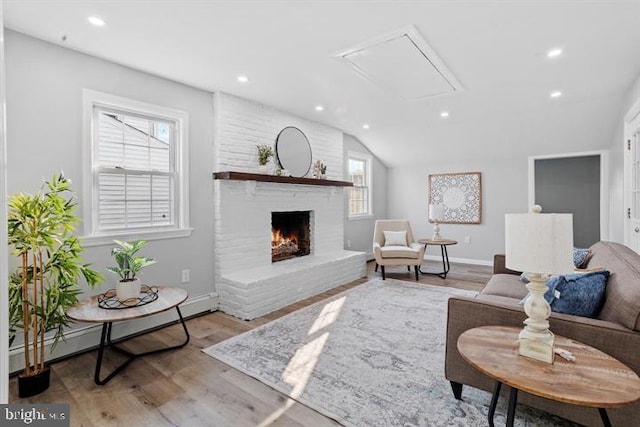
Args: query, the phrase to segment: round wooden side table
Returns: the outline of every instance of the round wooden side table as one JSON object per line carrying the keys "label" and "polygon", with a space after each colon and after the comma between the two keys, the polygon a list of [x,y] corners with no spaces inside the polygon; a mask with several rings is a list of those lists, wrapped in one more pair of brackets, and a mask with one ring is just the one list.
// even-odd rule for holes
{"label": "round wooden side table", "polygon": [[555,347],[569,350],[575,357],[575,361],[569,362],[556,355],[553,365],[519,355],[517,344],[520,328],[496,326],[484,326],[468,330],[459,336],[457,347],[462,357],[473,367],[496,381],[488,416],[489,426],[494,427],[493,419],[502,383],[511,387],[506,426],[513,426],[518,390],[556,401],[582,406],[598,408],[604,427],[612,426],[605,409],[622,407],[640,400],[640,379],[636,373],[621,362],[601,351],[582,343],[555,334]]}
{"label": "round wooden side table", "polygon": [[[144,356],[181,348],[188,344],[190,337],[182,315],[178,306],[187,299],[188,295],[186,290],[180,288],[159,286],[158,291],[158,298],[149,304],[118,309],[106,309],[99,306],[98,295],[81,301],[66,312],[67,317],[75,321],[91,323],[103,323],[95,371],[94,380],[97,385],[104,385],[136,358]],[[148,316],[172,309],[176,310],[186,336],[185,341],[180,344],[140,353],[133,353],[115,345],[111,338],[112,326],[113,322],[125,321]],[[103,379],[99,379],[104,352],[107,347],[127,356],[128,358]],[[126,340],[125,338],[117,342]]]}
{"label": "round wooden side table", "polygon": [[447,249],[447,246],[455,245],[459,242],[449,239],[436,240],[428,239],[419,239],[418,243],[425,245],[425,254],[427,249],[428,245],[436,246],[439,245],[441,249],[441,253],[443,266],[443,271],[438,273],[434,272],[427,272],[422,270],[422,267],[419,268],[420,273],[430,275],[436,275],[442,278],[442,279],[446,279],[447,274],[450,270],[450,266]]}

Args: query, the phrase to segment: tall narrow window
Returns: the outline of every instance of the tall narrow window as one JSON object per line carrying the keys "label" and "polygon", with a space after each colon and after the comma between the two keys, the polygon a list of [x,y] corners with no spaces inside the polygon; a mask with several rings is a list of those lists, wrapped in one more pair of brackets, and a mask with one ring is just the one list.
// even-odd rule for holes
{"label": "tall narrow window", "polygon": [[371,157],[360,153],[350,152],[348,156],[348,168],[349,178],[353,184],[350,190],[348,208],[349,206],[349,217],[354,218],[368,216],[372,215],[371,208]]}
{"label": "tall narrow window", "polygon": [[85,91],[85,108],[90,108],[91,118],[90,128],[91,146],[90,206],[91,212],[89,236],[132,234],[144,234],[152,232],[184,229],[187,223],[186,212],[186,164],[179,162],[185,157],[186,135],[183,128],[186,124],[186,114],[176,111],[89,91]]}

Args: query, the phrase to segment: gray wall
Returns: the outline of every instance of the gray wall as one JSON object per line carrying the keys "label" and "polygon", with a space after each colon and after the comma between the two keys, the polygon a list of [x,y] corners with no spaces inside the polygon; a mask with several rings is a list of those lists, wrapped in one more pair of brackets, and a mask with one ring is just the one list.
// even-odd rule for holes
{"label": "gray wall", "polygon": [[[457,240],[459,245],[449,247],[448,253],[451,260],[492,264],[493,254],[504,253],[504,213],[527,212],[527,158],[515,159],[505,158],[503,159],[477,159],[461,160],[444,164],[436,162],[426,162],[422,165],[390,168],[388,174],[388,218],[409,218],[416,239],[430,237],[433,233],[433,225],[428,222],[428,195],[427,180],[429,174],[456,172],[481,172],[482,198],[482,224],[442,224],[440,228],[442,237]],[[435,252],[430,248],[427,255],[439,257],[439,252]],[[469,237],[469,243],[465,243],[465,237]]]}
{"label": "gray wall", "polygon": [[373,160],[372,165],[373,190],[372,199],[372,209],[373,213],[372,217],[359,219],[348,219],[348,202],[345,203],[345,237],[344,248],[350,250],[367,252],[367,259],[373,259],[372,248],[373,232],[375,220],[387,218],[387,167],[376,157],[356,138],[350,135],[345,134],[343,143],[345,159],[344,172],[348,174],[347,154],[349,151],[362,153],[372,156]]}
{"label": "gray wall", "polygon": [[535,202],[543,207],[543,212],[566,213],[573,213],[574,246],[586,248],[600,240],[600,155],[592,156],[569,157],[550,159],[538,159],[534,161],[535,171]]}
{"label": "gray wall", "polygon": [[[4,227],[0,231],[0,343],[8,343],[8,286],[7,282],[8,278],[7,258],[8,254],[6,227]],[[5,105],[4,40],[0,37],[0,200],[6,200],[6,166],[5,155],[6,151],[5,128]],[[8,403],[9,396],[8,387],[9,380],[7,375],[3,374],[0,378],[0,404]],[[0,372],[8,372],[9,361],[8,356],[8,349],[6,345],[0,345]],[[6,224],[6,204],[3,203],[0,207],[0,224]],[[0,35],[4,31],[3,20],[2,2],[0,2]]]}
{"label": "gray wall", "polygon": [[[38,191],[43,179],[61,170],[71,179],[80,198],[81,210],[83,181],[82,145],[90,142],[82,140],[82,89],[86,88],[185,111],[189,114],[190,224],[194,229],[191,237],[151,241],[144,254],[158,258],[157,264],[145,270],[143,278],[145,282],[168,285],[179,285],[188,289],[191,298],[214,292],[213,276],[213,200],[212,163],[213,103],[211,93],[160,78],[51,44],[11,31],[6,31],[6,50],[8,175],[7,182],[9,193]],[[88,247],[83,258],[101,272],[113,262],[109,254],[111,245]],[[181,283],[181,269],[191,269],[191,281],[187,285]],[[116,278],[106,273],[102,289],[112,288]]]}

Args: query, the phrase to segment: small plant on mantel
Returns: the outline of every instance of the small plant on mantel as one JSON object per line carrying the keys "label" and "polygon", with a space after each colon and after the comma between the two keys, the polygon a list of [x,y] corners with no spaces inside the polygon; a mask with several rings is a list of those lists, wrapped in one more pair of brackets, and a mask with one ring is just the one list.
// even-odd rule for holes
{"label": "small plant on mantel", "polygon": [[116,287],[116,293],[118,300],[125,301],[138,298],[141,288],[141,284],[140,280],[137,276],[140,270],[157,262],[155,259],[139,256],[135,256],[138,251],[148,244],[143,240],[139,240],[131,242],[126,242],[114,240],[117,246],[112,249],[111,254],[118,265],[114,267],[107,267],[108,271],[114,273],[120,277]]}
{"label": "small plant on mantel", "polygon": [[267,144],[260,144],[262,145],[257,145],[258,157],[258,161],[260,166],[265,166],[274,155],[274,152],[273,147]]}

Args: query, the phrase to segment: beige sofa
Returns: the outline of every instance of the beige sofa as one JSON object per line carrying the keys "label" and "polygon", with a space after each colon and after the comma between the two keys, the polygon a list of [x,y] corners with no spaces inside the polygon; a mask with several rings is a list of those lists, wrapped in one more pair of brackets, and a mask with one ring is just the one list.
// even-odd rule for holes
{"label": "beige sofa", "polygon": [[[592,254],[588,261],[587,268],[601,267],[612,272],[607,283],[605,303],[597,319],[593,319],[552,312],[550,318],[550,328],[554,333],[580,341],[601,350],[620,360],[636,372],[640,374],[640,255],[625,246],[610,242],[599,242],[591,247]],[[521,327],[526,316],[519,302],[528,292],[519,277],[519,273],[504,268],[504,256],[495,256],[494,274],[482,291],[475,298],[453,297],[448,301],[448,309],[445,376],[450,382],[456,399],[464,398],[463,384],[492,392],[494,384],[492,380],[481,374],[464,361],[457,350],[457,339],[465,330],[484,325],[509,325]],[[597,409],[581,407],[552,401],[521,392],[518,401],[588,426],[600,426],[601,421]],[[607,410],[613,426],[625,426],[638,425],[640,418],[640,402],[623,408]],[[509,392],[509,387],[503,387],[503,397]]]}

